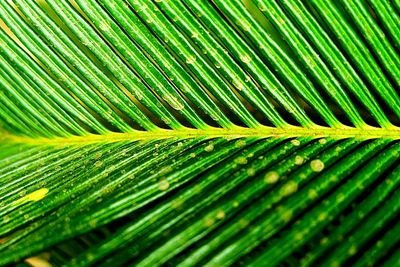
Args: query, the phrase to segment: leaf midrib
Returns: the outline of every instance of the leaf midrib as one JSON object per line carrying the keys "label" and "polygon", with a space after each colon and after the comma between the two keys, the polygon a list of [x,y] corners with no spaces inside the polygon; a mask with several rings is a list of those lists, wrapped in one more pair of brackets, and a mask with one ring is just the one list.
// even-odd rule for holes
{"label": "leaf midrib", "polygon": [[312,128],[306,128],[293,126],[285,128],[279,128],[263,126],[256,128],[246,128],[238,126],[232,129],[212,128],[205,130],[185,128],[177,130],[160,129],[153,131],[133,131],[129,133],[111,133],[102,135],[90,134],[83,136],[57,137],[51,138],[42,137],[36,138],[12,135],[13,134],[5,134],[0,136],[0,140],[4,140],[17,143],[36,144],[70,144],[125,141],[144,140],[174,138],[185,138],[204,137],[208,138],[223,137],[231,138],[248,137],[297,137],[301,136],[316,137],[329,137],[341,139],[346,138],[372,139],[375,138],[385,138],[397,140],[400,139],[400,127],[394,127],[390,129],[378,128],[370,126],[362,129],[353,127],[339,128],[318,127]]}

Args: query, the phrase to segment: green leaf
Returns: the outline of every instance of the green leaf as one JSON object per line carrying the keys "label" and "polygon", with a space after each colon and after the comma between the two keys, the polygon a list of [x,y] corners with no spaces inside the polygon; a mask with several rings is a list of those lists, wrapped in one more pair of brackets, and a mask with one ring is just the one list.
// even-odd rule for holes
{"label": "green leaf", "polygon": [[399,1],[330,1],[255,0],[251,1],[125,0],[25,1],[0,1],[0,265],[33,266],[302,266],[397,266],[399,261],[400,231],[400,163],[400,106]]}

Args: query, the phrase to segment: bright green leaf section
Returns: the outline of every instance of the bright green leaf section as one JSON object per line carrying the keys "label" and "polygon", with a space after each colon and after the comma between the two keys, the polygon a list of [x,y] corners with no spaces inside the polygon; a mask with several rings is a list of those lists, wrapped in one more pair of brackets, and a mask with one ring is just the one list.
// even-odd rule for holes
{"label": "bright green leaf section", "polygon": [[39,1],[11,0],[0,3],[0,265],[69,266],[393,266],[399,265],[400,229],[398,222],[400,216],[400,95],[400,1],[371,0],[304,0],[200,1],[184,0],[110,0]]}
{"label": "bright green leaf section", "polygon": [[[148,141],[100,143],[84,145],[48,145],[2,144],[2,154],[0,162],[2,166],[1,211],[3,222],[0,228],[2,257],[0,263],[4,264],[44,251],[51,251],[50,262],[56,265],[68,263],[76,266],[137,264],[141,266],[151,266],[167,263],[173,265],[187,266],[243,263],[256,266],[263,263],[284,263],[294,254],[305,266],[322,258],[328,263],[331,258],[333,263],[365,261],[363,251],[377,250],[367,261],[379,261],[386,254],[373,243],[378,242],[389,251],[400,241],[398,235],[377,240],[377,236],[398,229],[389,227],[400,216],[398,161],[400,150],[399,143],[384,139],[365,141],[354,139],[313,139],[300,137],[296,139],[256,138],[222,139],[172,139]],[[345,235],[347,242],[338,243]],[[81,245],[67,245],[76,242]]]}
{"label": "bright green leaf section", "polygon": [[[188,128],[198,129],[211,136],[216,127],[234,131],[241,125],[244,136],[254,134],[253,129],[259,129],[257,135],[269,135],[270,131],[262,127],[285,130],[286,135],[295,135],[296,127],[309,130],[307,136],[327,125],[344,136],[353,136],[354,127],[369,136],[368,131],[378,128],[377,137],[398,136],[400,98],[398,94],[399,59],[396,38],[397,15],[390,3],[369,2],[377,15],[371,14],[366,3],[345,3],[341,6],[330,1],[253,1],[258,10],[249,11],[241,1],[122,1],[49,1],[39,4],[34,1],[13,0],[14,5],[4,0],[0,5],[0,15],[6,26],[1,28],[1,84],[2,88],[0,112],[2,127],[12,135],[36,137],[65,137],[95,134],[108,135],[114,132],[133,133],[137,130],[154,132],[171,128],[179,136],[185,135]],[[259,20],[261,16],[277,30],[272,36]],[[389,38],[381,38],[387,33]]]}

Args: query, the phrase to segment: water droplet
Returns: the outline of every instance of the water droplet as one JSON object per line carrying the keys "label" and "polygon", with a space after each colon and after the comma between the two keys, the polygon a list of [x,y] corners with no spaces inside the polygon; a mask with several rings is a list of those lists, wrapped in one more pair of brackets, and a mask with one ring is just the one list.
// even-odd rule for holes
{"label": "water droplet", "polygon": [[338,181],[338,177],[335,175],[331,175],[329,178],[330,182],[336,183]]}
{"label": "water droplet", "polygon": [[242,19],[238,21],[239,26],[242,27],[243,30],[245,31],[249,31],[251,27],[251,24],[247,21],[243,19]]}
{"label": "water droplet", "polygon": [[318,215],[318,220],[321,221],[325,221],[327,219],[328,215],[326,212],[323,212]]}
{"label": "water droplet", "polygon": [[204,224],[206,227],[210,227],[214,224],[215,220],[212,218],[207,218],[206,220],[205,218]]}
{"label": "water droplet", "polygon": [[328,141],[324,138],[321,139],[320,138],[318,142],[321,144],[326,144],[327,142]]}
{"label": "water droplet", "polygon": [[310,164],[311,168],[314,172],[321,172],[324,168],[324,164],[321,160],[317,159],[316,160],[312,160]]}
{"label": "water droplet", "polygon": [[346,198],[345,194],[341,193],[339,194],[338,194],[336,198],[336,202],[343,202]]}
{"label": "water droplet", "polygon": [[163,118],[161,118],[164,123],[168,125],[172,123],[171,119],[167,117]]}
{"label": "water droplet", "polygon": [[7,215],[6,214],[3,218],[3,223],[8,223],[10,221],[10,217]]}
{"label": "water droplet", "polygon": [[166,174],[172,172],[172,170],[173,170],[171,166],[165,166],[167,167],[163,167],[159,172],[160,175]]}
{"label": "water droplet", "polygon": [[180,110],[184,109],[184,104],[179,101],[175,96],[169,95],[164,95],[163,99],[173,108],[176,110]]}
{"label": "water droplet", "polygon": [[167,190],[170,186],[169,182],[167,181],[169,180],[163,179],[161,180],[160,180],[159,184],[159,188],[162,192],[163,191]]}
{"label": "water droplet", "polygon": [[295,155],[295,160],[294,160],[296,165],[300,165],[304,163],[304,158],[302,156],[298,155],[296,157]]}
{"label": "water droplet", "polygon": [[190,156],[191,158],[195,158],[196,156],[196,154],[195,153],[191,153]]}
{"label": "water droplet", "polygon": [[234,162],[238,164],[242,164],[243,165],[248,163],[247,159],[244,157],[241,156],[236,158],[235,157]]}
{"label": "water droplet", "polygon": [[291,139],[291,144],[295,145],[293,146],[298,146],[302,143],[297,139],[293,139],[292,141]]}
{"label": "water droplet", "polygon": [[261,12],[267,11],[267,8],[264,3],[260,2],[259,1],[258,7]]}
{"label": "water droplet", "polygon": [[292,194],[296,192],[298,188],[298,184],[297,183],[293,181],[289,181],[283,186],[281,190],[281,194],[282,196],[286,196]]}
{"label": "water droplet", "polygon": [[135,98],[139,101],[143,99],[143,94],[141,92],[137,91],[136,92]]}
{"label": "water droplet", "polygon": [[304,234],[302,232],[298,232],[297,234],[296,232],[294,239],[295,237],[295,240],[299,241],[303,239],[304,238]]}
{"label": "water droplet", "polygon": [[235,146],[239,148],[245,146],[246,145],[246,141],[241,139],[242,140],[239,140],[235,142]]}
{"label": "water droplet", "polygon": [[320,242],[321,245],[325,244],[330,240],[326,237],[325,237],[321,239]]}
{"label": "water droplet", "polygon": [[246,170],[248,171],[247,172],[248,176],[254,176],[256,172],[254,168],[250,168]]}
{"label": "water droplet", "polygon": [[97,220],[95,219],[93,219],[89,221],[89,225],[92,227],[96,227],[97,225]]}
{"label": "water droplet", "polygon": [[110,30],[110,26],[107,22],[103,21],[102,21],[99,26],[100,29],[104,31],[108,31]]}
{"label": "water droplet", "polygon": [[214,148],[213,144],[210,144],[203,149],[207,152],[212,152]]}
{"label": "water droplet", "polygon": [[174,209],[178,210],[182,208],[183,208],[184,202],[185,201],[181,199],[177,199],[173,201],[172,200],[171,207]]}
{"label": "water droplet", "polygon": [[348,251],[348,254],[350,255],[354,255],[358,252],[357,251],[356,245],[355,247],[354,245],[350,247]]}
{"label": "water droplet", "polygon": [[216,114],[210,114],[210,117],[215,121],[219,121],[220,120],[220,116]]}
{"label": "water droplet", "polygon": [[250,63],[251,59],[251,57],[250,56],[246,54],[247,55],[244,55],[240,56],[241,61],[245,63],[246,64]]}
{"label": "water droplet", "polygon": [[94,166],[98,168],[101,167],[103,164],[103,162],[99,160],[100,161],[96,161],[94,165],[96,165]]}
{"label": "water droplet", "polygon": [[293,211],[291,210],[285,210],[281,213],[281,217],[284,222],[289,222],[291,219],[293,215]]}
{"label": "water droplet", "polygon": [[224,211],[222,210],[218,211],[218,212],[216,216],[217,219],[221,219],[225,218],[225,214],[226,215]]}
{"label": "water droplet", "polygon": [[240,91],[244,89],[244,85],[243,84],[240,80],[236,79],[232,80],[232,83],[234,87]]}
{"label": "water droplet", "polygon": [[247,226],[251,223],[247,220],[245,219],[240,219],[239,222],[241,228],[243,229],[247,227],[249,227]]}
{"label": "water droplet", "polygon": [[266,173],[264,177],[264,179],[265,183],[269,184],[273,184],[277,182],[279,179],[279,174],[275,171],[271,171],[267,173]]}
{"label": "water droplet", "polygon": [[186,59],[186,63],[188,64],[192,64],[196,61],[196,57],[194,56],[190,56]]}
{"label": "water droplet", "polygon": [[316,190],[314,189],[310,189],[308,192],[308,197],[311,199],[316,199],[318,196],[318,194]]}

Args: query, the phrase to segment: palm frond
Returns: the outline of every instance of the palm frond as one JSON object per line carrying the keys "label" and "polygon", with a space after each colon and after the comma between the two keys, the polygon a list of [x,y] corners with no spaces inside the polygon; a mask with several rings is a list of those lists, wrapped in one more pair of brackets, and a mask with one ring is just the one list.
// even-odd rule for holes
{"label": "palm frond", "polygon": [[398,166],[400,151],[400,61],[399,2],[378,0],[330,1],[255,0],[251,1],[127,0],[106,0],[42,1],[9,0],[0,2],[0,134],[0,266],[8,264],[94,266],[200,266],[316,266],[356,266],[379,265],[395,266],[399,263],[400,229],[400,170]]}

